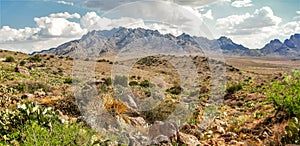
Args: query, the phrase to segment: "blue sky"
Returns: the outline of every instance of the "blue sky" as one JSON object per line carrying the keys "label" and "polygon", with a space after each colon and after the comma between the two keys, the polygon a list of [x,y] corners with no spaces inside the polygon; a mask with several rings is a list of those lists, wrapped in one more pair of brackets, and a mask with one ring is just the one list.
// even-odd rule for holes
{"label": "blue sky", "polygon": [[[64,42],[79,38],[84,34],[94,29],[99,30],[110,29],[114,27],[124,26],[133,28],[140,27],[151,29],[157,29],[163,33],[171,33],[178,35],[183,32],[206,37],[213,39],[223,36],[227,36],[236,42],[251,48],[260,48],[272,39],[278,38],[282,41],[295,33],[300,33],[300,0],[191,0],[187,1],[177,0],[172,0],[156,1],[157,3],[149,3],[136,0],[80,0],[82,1],[70,0],[61,1],[49,0],[34,1],[28,0],[1,0],[0,3],[1,8],[0,13],[0,48],[28,53],[34,51],[55,47]],[[172,21],[168,21],[172,26],[158,23],[152,24],[145,23],[150,17],[157,21],[165,21],[168,17],[172,17]],[[195,33],[204,29],[208,29],[202,32],[211,32],[206,36],[207,33]],[[186,23],[181,20],[191,20],[191,23]],[[137,9],[142,12],[132,10]],[[102,16],[105,13],[109,14]]]}

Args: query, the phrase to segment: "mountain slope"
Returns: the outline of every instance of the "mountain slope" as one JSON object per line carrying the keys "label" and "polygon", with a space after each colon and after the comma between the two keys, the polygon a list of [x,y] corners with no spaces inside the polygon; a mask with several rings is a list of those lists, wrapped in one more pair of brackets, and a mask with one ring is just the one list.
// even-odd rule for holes
{"label": "mountain slope", "polygon": [[283,43],[276,39],[267,44],[261,49],[250,49],[243,46],[243,45],[234,43],[230,38],[223,36],[216,40],[212,40],[202,37],[191,36],[184,33],[181,35],[176,37],[170,34],[161,34],[156,30],[150,30],[141,28],[131,29],[121,27],[119,28],[115,28],[111,30],[97,31],[91,31],[78,40],[71,41],[61,45],[56,48],[52,48],[48,50],[44,50],[39,52],[35,52],[32,54],[50,54],[72,56],[79,52],[89,53],[94,55],[107,56],[117,55],[122,49],[130,47],[130,51],[141,51],[141,47],[144,50],[155,48],[161,52],[173,51],[177,49],[189,53],[202,53],[206,51],[211,51],[222,50],[224,55],[233,56],[275,56],[294,57],[300,55],[300,34],[293,35]]}

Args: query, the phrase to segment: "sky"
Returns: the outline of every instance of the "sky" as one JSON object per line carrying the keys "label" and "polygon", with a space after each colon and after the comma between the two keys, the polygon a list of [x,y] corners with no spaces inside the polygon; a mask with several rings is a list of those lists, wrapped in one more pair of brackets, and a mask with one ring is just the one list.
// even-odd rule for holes
{"label": "sky", "polygon": [[81,36],[93,30],[108,30],[115,27],[142,28],[159,30],[162,34],[171,33],[174,35],[179,35],[184,32],[194,36],[199,36],[206,37],[210,39],[216,39],[222,36],[226,36],[235,42],[251,49],[261,48],[272,39],[278,39],[283,41],[296,33],[300,33],[300,0],[158,0],[154,1],[128,0],[16,0],[0,0],[0,49],[3,49],[27,53],[52,48],[69,41],[81,38]]}

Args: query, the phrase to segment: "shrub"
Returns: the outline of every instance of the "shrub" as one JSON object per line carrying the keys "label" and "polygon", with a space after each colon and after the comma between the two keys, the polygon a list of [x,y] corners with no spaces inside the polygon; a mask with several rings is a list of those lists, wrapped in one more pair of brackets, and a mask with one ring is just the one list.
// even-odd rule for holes
{"label": "shrub", "polygon": [[150,87],[150,81],[149,80],[145,80],[141,82],[140,85],[142,87],[146,88]]}
{"label": "shrub", "polygon": [[65,84],[72,84],[73,82],[72,78],[65,78],[64,81]]}
{"label": "shrub", "polygon": [[39,55],[35,55],[33,56],[28,59],[32,62],[40,62],[42,60]]}
{"label": "shrub", "polygon": [[136,81],[133,81],[129,82],[129,85],[132,86],[137,86],[138,84],[138,82]]}
{"label": "shrub", "polygon": [[56,113],[50,108],[45,108],[37,105],[31,102],[28,102],[23,104],[19,104],[18,107],[12,110],[11,111],[7,109],[3,111],[0,112],[0,141],[4,141],[9,143],[15,140],[20,140],[21,136],[21,132],[25,124],[32,122],[36,122],[40,125],[44,127],[51,127],[52,123],[57,122],[59,121],[57,113]]}
{"label": "shrub", "polygon": [[95,132],[91,131],[92,130],[87,130],[87,128],[84,129],[82,124],[73,123],[69,124],[66,124],[54,123],[51,129],[51,130],[40,125],[36,122],[32,122],[31,124],[26,124],[24,128],[24,134],[22,137],[22,144],[27,145],[86,145],[91,144],[91,139]]}
{"label": "shrub", "polygon": [[298,118],[296,117],[292,117],[288,125],[285,128],[285,132],[284,130],[283,136],[281,140],[281,141],[284,145],[287,144],[300,144],[300,123]]}
{"label": "shrub", "polygon": [[36,90],[41,89],[45,92],[49,92],[53,89],[50,86],[44,83],[40,82],[28,82],[24,83],[20,83],[17,85],[12,87],[17,90],[18,90],[18,91],[23,93],[25,92],[34,93]]}
{"label": "shrub", "polygon": [[37,105],[31,102],[27,102],[18,105],[18,107],[10,110],[0,111],[0,144],[9,145],[84,145],[93,144],[92,137],[95,133],[95,132],[86,128],[80,123],[63,123],[59,120],[58,116],[58,112],[55,112],[52,108],[48,108]]}
{"label": "shrub", "polygon": [[270,90],[268,93],[270,101],[272,102],[274,106],[277,111],[276,114],[281,111],[286,113],[289,116],[295,116],[300,117],[300,89],[299,91],[300,85],[300,75],[298,71],[294,71],[292,75],[286,75],[283,80],[279,80],[275,81],[271,84]]}
{"label": "shrub", "polygon": [[238,91],[242,89],[242,84],[238,83],[237,84],[233,84],[226,88],[227,95],[228,94],[233,94]]}
{"label": "shrub", "polygon": [[166,90],[168,92],[175,95],[179,95],[182,91],[183,90],[181,86],[177,85],[174,86]]}
{"label": "shrub", "polygon": [[16,60],[11,56],[7,57],[6,57],[4,61],[5,62],[14,62]]}
{"label": "shrub", "polygon": [[26,63],[23,59],[20,63],[20,66],[24,66]]}
{"label": "shrub", "polygon": [[110,78],[102,78],[102,79],[107,86],[110,86],[112,83],[112,79]]}

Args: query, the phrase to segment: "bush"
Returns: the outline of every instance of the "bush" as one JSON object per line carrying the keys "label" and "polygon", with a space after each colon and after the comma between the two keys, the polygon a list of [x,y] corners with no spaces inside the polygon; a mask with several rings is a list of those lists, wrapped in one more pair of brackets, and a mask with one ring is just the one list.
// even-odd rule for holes
{"label": "bush", "polygon": [[33,56],[28,59],[32,62],[40,62],[42,60],[39,55],[35,55]]}
{"label": "bush", "polygon": [[148,88],[150,87],[150,81],[149,80],[145,80],[141,82],[140,85],[141,87]]}
{"label": "bush", "polygon": [[138,82],[136,81],[133,81],[129,82],[129,85],[132,86],[137,86],[138,84]]}
{"label": "bush", "polygon": [[45,92],[49,92],[53,89],[50,86],[44,83],[40,82],[28,82],[24,83],[20,83],[17,85],[12,87],[17,90],[18,90],[18,91],[23,93],[25,92],[34,93],[36,90],[41,89]]}
{"label": "bush", "polygon": [[12,110],[11,111],[7,109],[3,111],[0,112],[0,141],[4,141],[9,143],[16,140],[20,140],[22,135],[21,134],[22,131],[24,126],[25,125],[34,121],[35,122],[44,127],[51,127],[52,124],[59,121],[58,116],[58,114],[54,112],[51,108],[45,108],[37,105],[31,102],[29,102],[22,104],[18,105],[18,107]]}
{"label": "bush", "polygon": [[9,56],[10,57],[6,57],[4,61],[5,62],[14,62],[15,60],[13,57]]}
{"label": "bush", "polygon": [[40,125],[36,122],[32,122],[31,124],[26,124],[24,128],[24,134],[22,137],[22,144],[27,145],[86,145],[91,144],[90,140],[94,133],[90,130],[88,130],[84,129],[82,124],[73,123],[69,124],[66,124],[54,123],[51,129],[51,130]]}
{"label": "bush", "polygon": [[110,78],[102,78],[103,82],[104,80],[105,85],[110,86],[112,83],[112,79]]}
{"label": "bush", "polygon": [[175,95],[179,95],[182,91],[183,90],[181,86],[177,85],[174,86],[166,90],[168,92]]}
{"label": "bush", "polygon": [[20,66],[24,66],[26,63],[23,59],[20,63]]}
{"label": "bush", "polygon": [[30,102],[20,104],[17,108],[10,110],[0,111],[0,144],[9,145],[85,145],[92,144],[92,137],[95,133],[95,132],[84,127],[83,124],[77,123],[63,123],[59,120],[58,116],[58,112],[56,112],[51,108],[46,108],[35,104]]}
{"label": "bush", "polygon": [[299,72],[295,71],[292,75],[286,75],[283,80],[279,80],[275,81],[271,84],[270,90],[268,93],[270,101],[272,102],[274,106],[277,111],[276,114],[279,112],[285,112],[289,117],[295,116],[300,117],[300,89],[299,91],[300,85],[300,76]]}
{"label": "bush", "polygon": [[300,144],[300,123],[298,118],[297,117],[293,117],[293,119],[292,117],[289,123],[285,128],[285,130],[282,138],[281,141],[284,145],[289,144]]}
{"label": "bush", "polygon": [[238,91],[242,89],[242,84],[238,83],[237,84],[233,84],[229,86],[226,90],[227,94],[233,94]]}
{"label": "bush", "polygon": [[65,78],[64,81],[65,84],[72,84],[73,82],[72,78]]}

